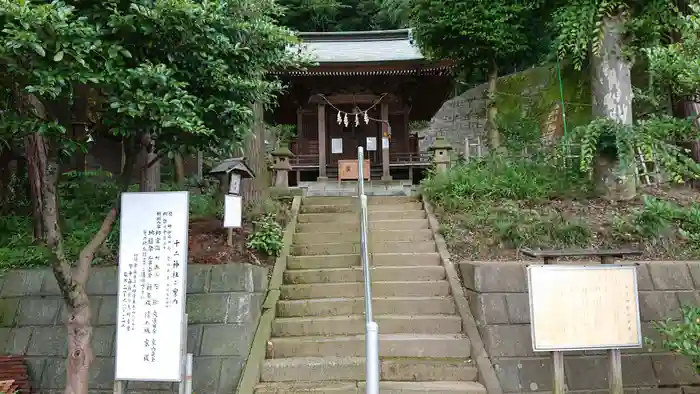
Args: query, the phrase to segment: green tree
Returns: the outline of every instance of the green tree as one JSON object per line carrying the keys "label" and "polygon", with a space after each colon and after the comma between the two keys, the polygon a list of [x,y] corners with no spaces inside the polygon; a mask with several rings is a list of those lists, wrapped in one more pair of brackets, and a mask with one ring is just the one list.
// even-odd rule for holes
{"label": "green tree", "polygon": [[[431,57],[453,59],[458,62],[467,78],[487,76],[489,101],[487,116],[487,134],[489,145],[495,149],[501,147],[501,137],[496,124],[497,110],[495,105],[496,83],[500,71],[507,70],[527,62],[526,58],[537,51],[538,45],[531,38],[528,32],[532,25],[537,25],[540,12],[541,2],[537,0],[516,1],[500,0],[493,1],[481,0],[454,1],[450,0],[410,0],[409,11],[403,8],[396,7],[398,17],[407,13],[410,15],[410,24],[415,30],[415,37],[422,50]],[[384,3],[388,5],[394,4],[396,0]]]}
{"label": "green tree", "polygon": [[330,31],[356,31],[392,29],[400,26],[388,18],[386,14],[380,12],[380,7],[376,0],[279,0],[278,4],[283,7],[283,13],[280,17],[280,23],[294,30],[315,32]]}
{"label": "green tree", "polygon": [[[670,0],[655,0],[642,2],[631,0],[572,0],[555,5],[554,18],[557,33],[556,49],[559,57],[570,61],[577,70],[590,69],[593,105],[593,114],[597,119],[587,126],[575,130],[569,137],[582,145],[581,168],[593,174],[599,194],[610,199],[629,199],[636,196],[635,165],[640,153],[651,162],[653,154],[668,173],[678,179],[685,175],[692,175],[697,169],[687,155],[675,144],[679,138],[687,138],[693,132],[688,122],[679,121],[663,115],[664,109],[657,105],[653,111],[635,123],[633,119],[633,105],[632,67],[635,59],[644,53],[646,47],[667,47],[678,27],[679,12]],[[667,84],[665,80],[656,78],[656,84]]]}
{"label": "green tree", "polygon": [[[200,3],[188,0],[156,0],[147,5],[114,0],[77,2],[75,7],[59,1],[49,3],[24,0],[0,0],[0,68],[3,76],[0,87],[8,99],[0,103],[0,135],[24,140],[32,193],[40,229],[39,236],[51,252],[50,262],[69,311],[67,377],[66,394],[87,394],[88,370],[92,360],[90,310],[85,287],[95,252],[105,240],[117,216],[116,207],[107,214],[99,231],[74,262],[66,255],[56,190],[61,167],[72,153],[84,146],[87,141],[72,138],[71,130],[74,124],[85,124],[90,112],[97,121],[94,130],[123,137],[127,142],[127,162],[123,182],[128,184],[132,170],[144,171],[164,153],[200,150],[216,152],[238,146],[250,128],[253,118],[252,103],[270,104],[282,86],[277,80],[268,77],[270,70],[295,65],[296,61],[286,48],[295,41],[291,32],[273,23],[278,11],[273,1],[245,0]],[[135,153],[146,153],[147,160],[134,167]]]}

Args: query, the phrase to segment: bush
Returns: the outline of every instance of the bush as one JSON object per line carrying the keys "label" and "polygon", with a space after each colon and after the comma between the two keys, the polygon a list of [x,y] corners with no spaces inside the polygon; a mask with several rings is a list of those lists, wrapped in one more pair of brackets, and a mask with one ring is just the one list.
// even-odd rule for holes
{"label": "bush", "polygon": [[267,213],[253,222],[253,230],[249,235],[246,246],[260,253],[270,256],[278,256],[283,246],[283,232],[282,227],[277,221],[275,215],[271,213]]}
{"label": "bush", "polygon": [[577,172],[557,165],[553,158],[548,158],[544,152],[533,158],[502,155],[489,155],[480,160],[472,160],[465,164],[456,166],[444,174],[432,174],[422,184],[423,190],[431,200],[447,209],[459,209],[462,205],[473,199],[498,200],[508,199],[521,200],[538,200],[579,196],[588,194],[590,189],[588,180]]}
{"label": "bush", "polygon": [[544,149],[530,156],[507,154],[492,155],[455,166],[445,173],[433,173],[422,183],[424,195],[435,204],[441,220],[441,231],[457,256],[465,258],[498,258],[506,254],[513,259],[513,251],[522,247],[540,248],[645,247],[651,258],[700,258],[700,203],[677,203],[661,193],[664,198],[648,197],[626,202],[612,202],[593,198],[590,178],[577,170],[566,167]]}
{"label": "bush", "polygon": [[[682,318],[680,322],[676,322],[669,320],[662,322],[656,322],[654,325],[656,329],[661,335],[661,346],[665,349],[689,358],[695,368],[697,373],[700,373],[700,307],[686,305],[681,308],[682,314]],[[658,345],[654,340],[646,339],[647,343],[651,345]]]}
{"label": "bush", "polygon": [[[120,191],[120,186],[111,173],[100,171],[90,171],[88,172],[70,172],[63,174],[59,186],[59,198],[62,220],[61,224],[65,239],[64,247],[70,259],[77,259],[79,252],[97,233],[107,211],[114,206]],[[0,216],[0,268],[43,266],[48,263],[48,249],[33,242],[33,221],[31,213],[27,211],[29,204],[19,201],[10,209],[11,215]],[[190,193],[190,218],[211,217],[221,210],[221,203],[216,199],[213,189],[201,194]],[[96,263],[111,262],[116,258],[118,244],[119,226],[116,222],[103,247],[96,256]],[[179,190],[176,186],[163,183],[160,190],[167,191]],[[138,185],[132,185],[128,191],[138,191]]]}

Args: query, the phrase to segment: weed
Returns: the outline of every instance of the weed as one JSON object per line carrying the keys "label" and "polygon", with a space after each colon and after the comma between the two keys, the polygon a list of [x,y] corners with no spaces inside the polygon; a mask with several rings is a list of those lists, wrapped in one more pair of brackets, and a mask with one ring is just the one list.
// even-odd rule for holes
{"label": "weed", "polygon": [[696,306],[685,305],[681,308],[682,318],[680,322],[675,322],[670,319],[660,322],[654,323],[654,327],[661,335],[661,343],[659,344],[654,340],[647,338],[646,343],[652,346],[660,346],[667,350],[684,356],[689,358],[695,368],[697,373],[700,373],[700,307]]}
{"label": "weed", "polygon": [[522,247],[540,248],[599,247],[646,247],[648,254],[674,258],[700,258],[700,204],[681,205],[664,199],[648,197],[640,201],[620,204],[591,198],[590,178],[555,162],[543,151],[530,156],[494,155],[457,165],[445,173],[432,173],[422,184],[425,196],[435,204],[442,223],[441,232],[457,256],[480,259],[487,258],[513,257],[514,251]]}
{"label": "weed", "polygon": [[283,245],[283,233],[281,225],[276,220],[275,215],[271,213],[267,213],[253,222],[253,230],[249,235],[248,240],[246,245],[248,248],[269,256],[277,256],[281,250]]}

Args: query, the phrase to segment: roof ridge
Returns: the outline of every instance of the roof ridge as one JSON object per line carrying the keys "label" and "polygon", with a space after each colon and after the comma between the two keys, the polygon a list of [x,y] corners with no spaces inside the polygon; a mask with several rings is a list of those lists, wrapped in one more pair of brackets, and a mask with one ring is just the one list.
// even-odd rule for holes
{"label": "roof ridge", "polygon": [[347,41],[357,41],[380,40],[384,41],[391,40],[411,40],[412,36],[412,32],[411,29],[398,29],[394,30],[353,31],[329,32],[300,32],[296,35],[303,41],[307,42],[330,41],[342,40]]}

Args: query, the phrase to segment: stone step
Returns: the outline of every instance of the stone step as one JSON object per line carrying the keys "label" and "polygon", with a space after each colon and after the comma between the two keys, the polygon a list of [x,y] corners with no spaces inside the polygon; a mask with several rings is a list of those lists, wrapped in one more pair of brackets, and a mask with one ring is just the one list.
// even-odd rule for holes
{"label": "stone step", "polygon": [[[347,282],[363,282],[363,271],[361,267],[353,267],[351,268],[308,269],[302,270],[287,270],[284,274],[284,284],[290,284],[338,283]],[[381,266],[377,267],[371,267],[370,274],[372,282],[392,282],[401,281],[405,282],[420,281],[436,281],[445,279],[445,269],[441,266],[422,266],[404,267]]]}
{"label": "stone step", "polygon": [[[369,245],[369,253],[430,253],[437,252],[436,245],[434,240],[418,242],[403,241],[395,242],[393,241],[379,242],[371,238]],[[350,254],[359,254],[361,250],[360,243],[344,242],[346,243],[326,243],[297,245],[293,245],[291,251],[292,255],[299,256],[327,255]]]}
{"label": "stone step", "polygon": [[[286,300],[324,298],[335,298],[339,295],[346,297],[362,297],[364,294],[363,282],[348,282],[346,283],[324,283],[304,284],[282,285],[280,290],[281,292],[281,299]],[[450,293],[448,282],[444,280],[437,281],[423,281],[401,282],[397,281],[389,282],[374,282],[372,285],[372,291],[373,297],[439,297],[448,296]]]}
{"label": "stone step", "polygon": [[[354,335],[365,333],[365,316],[359,314],[348,316],[328,316],[280,317],[276,318],[273,324],[272,335],[276,337],[307,336]],[[454,315],[380,315],[374,317],[383,334],[454,334],[462,332],[461,317]]]}
{"label": "stone step", "polygon": [[[371,242],[389,242],[410,241],[412,242],[433,240],[433,234],[431,229],[421,229],[417,230],[399,230],[373,231],[370,235]],[[294,236],[294,243],[298,245],[315,244],[353,242],[359,242],[360,236],[359,232],[346,232],[310,233],[296,233]]]}
{"label": "stone step", "polygon": [[[356,213],[304,213],[297,216],[298,223],[327,223],[350,222],[359,220],[359,215]],[[422,210],[398,211],[387,211],[373,210],[368,213],[368,220],[393,220],[416,219],[422,219],[426,217],[426,213]]]}
{"label": "stone step", "polygon": [[[475,382],[451,382],[447,381],[425,382],[418,382],[382,381],[379,386],[381,394],[486,394],[486,389],[481,383]],[[364,382],[358,383],[359,393],[365,393],[365,386]]]}
{"label": "stone step", "polygon": [[[468,339],[460,334],[379,334],[379,357],[416,357],[439,358],[468,358],[470,354],[470,343]],[[299,357],[320,357],[325,356],[348,357],[363,357],[365,353],[365,335],[348,335],[346,336],[317,336],[295,337],[271,338],[272,348],[272,358]]]}
{"label": "stone step", "polygon": [[[303,214],[310,213],[355,213],[359,212],[359,203],[357,199],[349,204],[310,205],[302,205],[299,212]],[[400,211],[423,210],[422,202],[406,202],[393,204],[388,203],[384,204],[368,204],[369,211]]]}
{"label": "stone step", "polygon": [[[313,196],[309,197],[303,197],[302,206],[307,205],[351,205],[357,201],[357,196],[332,196],[328,197],[320,196]],[[417,197],[403,196],[368,196],[368,204],[384,204],[391,205],[414,202],[418,202]]]}
{"label": "stone step", "polygon": [[346,381],[344,382],[286,382],[262,383],[256,386],[255,390],[255,394],[307,394],[311,393],[316,394],[360,394],[365,392],[360,390],[356,382],[350,382]]}
{"label": "stone step", "polygon": [[[263,383],[257,386],[255,390],[255,394],[365,394],[365,382],[275,382],[273,383]],[[486,394],[486,390],[484,386],[477,382],[402,382],[380,381],[380,388],[381,394],[422,394],[426,393],[431,394]]]}
{"label": "stone step", "polygon": [[[407,231],[411,230],[430,229],[428,218],[420,219],[390,220],[376,220],[371,217],[369,219],[369,226],[370,234],[375,231],[398,230],[403,230]],[[359,229],[359,218],[355,218],[354,220],[345,222],[321,223],[298,223],[295,230],[299,233],[325,233],[337,231],[339,229],[344,229],[345,231],[358,233]]]}
{"label": "stone step", "polygon": [[[298,256],[288,256],[287,269],[339,268],[356,267],[360,266],[360,254],[340,254],[338,255]],[[440,257],[438,253],[371,253],[370,258],[371,266],[422,266],[441,265]]]}
{"label": "stone step", "polygon": [[[332,298],[279,301],[277,305],[277,317],[284,317],[362,315],[365,309],[363,296],[353,298]],[[451,297],[374,297],[372,303],[375,319],[379,320],[382,315],[390,314],[395,315],[427,315],[431,314],[446,315],[456,314],[456,307],[454,301]]]}
{"label": "stone step", "polygon": [[[261,382],[290,382],[301,381],[312,382],[335,381],[363,381],[365,377],[365,357],[294,357],[293,358],[271,359],[264,362],[261,373]],[[439,380],[452,381],[474,381],[477,377],[477,371],[474,365],[470,360],[462,359],[443,359],[437,360],[414,358],[380,359],[381,380],[392,381],[435,381]]]}

